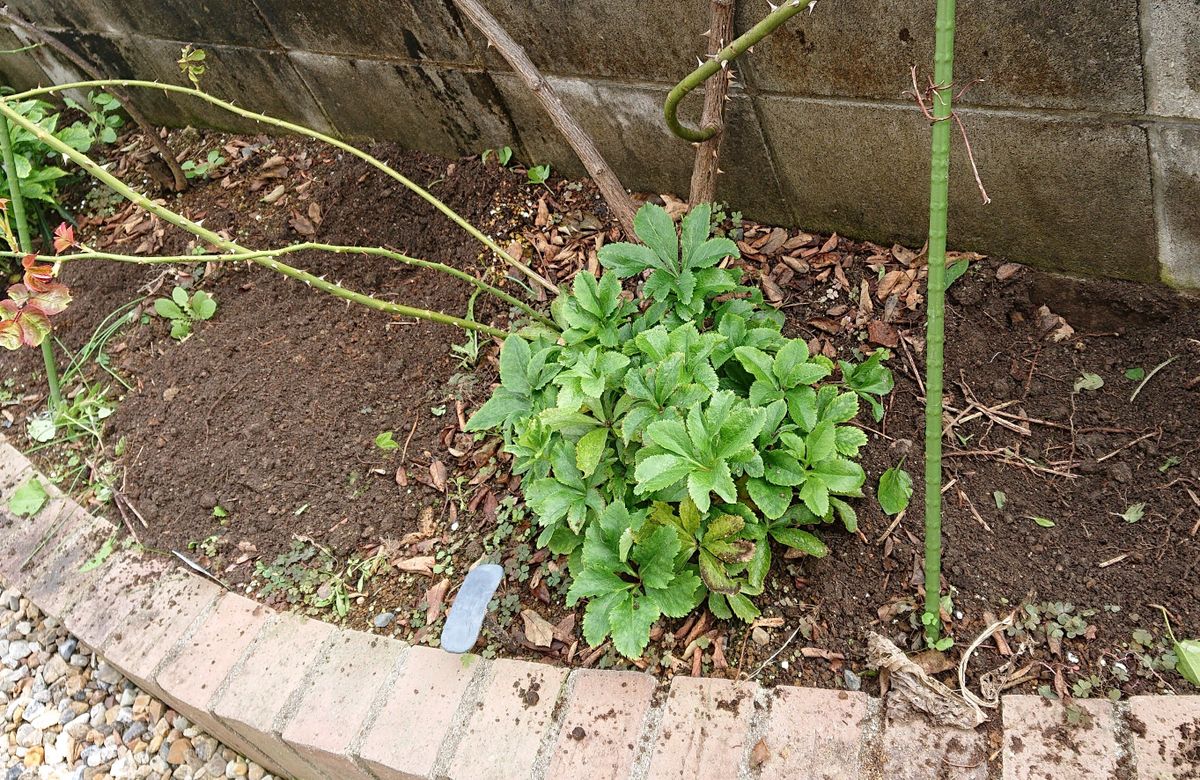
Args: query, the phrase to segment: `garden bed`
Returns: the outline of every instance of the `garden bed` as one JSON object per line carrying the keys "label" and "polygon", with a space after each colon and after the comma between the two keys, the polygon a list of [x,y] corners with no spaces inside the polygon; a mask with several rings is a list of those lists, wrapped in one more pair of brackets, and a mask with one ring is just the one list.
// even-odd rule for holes
{"label": "garden bed", "polygon": [[[494,440],[462,433],[462,422],[487,398],[496,379],[497,344],[480,336],[476,363],[460,330],[393,318],[307,290],[289,279],[244,265],[186,271],[181,279],[161,268],[79,263],[63,272],[77,300],[55,323],[57,338],[76,351],[115,308],[153,292],[106,345],[107,365],[132,386],[106,423],[103,456],[81,442],[38,450],[36,456],[78,491],[96,493],[101,472],[146,522],[110,502],[98,507],[155,550],[179,552],[234,589],[333,619],[340,604],[350,625],[435,644],[445,610],[467,570],[482,558],[503,563],[509,573],[479,647],[485,652],[579,665],[628,666],[610,647],[587,648],[575,612],[564,608],[565,562],[533,547],[534,532]],[[1017,608],[1024,628],[1006,637],[1020,688],[1096,695],[1188,687],[1172,670],[1157,604],[1169,610],[1179,635],[1200,631],[1200,317],[1200,305],[1161,288],[1065,279],[977,257],[948,293],[947,352],[946,582],[951,589],[952,661],[993,620]],[[864,407],[866,497],[855,501],[861,531],[822,530],[829,557],[785,559],[780,548],[759,603],[765,614],[754,628],[702,615],[660,622],[639,667],[662,673],[746,674],[767,682],[854,687],[866,671],[864,634],[876,630],[909,650],[918,642],[921,571],[922,258],[917,252],[725,219],[720,227],[742,245],[742,264],[789,317],[785,332],[834,358],[888,346],[897,385],[878,424]],[[232,163],[179,198],[172,208],[253,248],[315,238],[330,243],[379,245],[467,270],[524,296],[486,251],[417,197],[357,160],[296,139],[235,138],[189,132],[176,139],[203,151],[220,146]],[[596,247],[617,235],[591,185],[555,180],[545,187],[528,184],[524,173],[473,158],[454,162],[382,146],[371,149],[561,285],[579,268],[596,268]],[[468,286],[377,258],[299,254],[295,264],[379,297],[461,315],[470,303]],[[191,237],[123,206],[92,201],[81,220],[80,237],[95,249],[188,253]],[[31,351],[4,356],[9,437],[26,446],[24,418],[44,406],[39,356]],[[148,305],[180,282],[198,284],[218,301],[216,316],[179,344]],[[899,522],[882,511],[872,491],[881,473],[902,461],[919,484]],[[146,147],[131,136],[115,170],[153,190]],[[971,662],[971,679],[1008,661],[989,639]],[[505,327],[508,313],[482,296],[473,305],[476,319]],[[95,365],[93,379],[122,390]]]}

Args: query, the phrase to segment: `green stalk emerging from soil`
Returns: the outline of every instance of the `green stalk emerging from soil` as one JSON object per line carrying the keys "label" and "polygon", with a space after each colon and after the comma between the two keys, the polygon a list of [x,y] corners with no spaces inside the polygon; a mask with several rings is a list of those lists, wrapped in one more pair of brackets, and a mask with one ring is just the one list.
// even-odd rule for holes
{"label": "green stalk emerging from soil", "polygon": [[[91,175],[131,202],[215,246],[226,251],[251,255],[256,254],[184,217],[163,207],[129,187],[85,155],[77,151],[18,114],[7,103],[11,98],[0,99],[0,114],[32,133],[46,145],[70,159]],[[267,255],[246,258],[254,263],[278,272],[335,296],[387,313],[418,318],[471,330],[477,330],[502,339],[508,335],[505,331],[483,324],[441,313],[392,303],[350,290],[311,274],[278,261]]]}
{"label": "green stalk emerging from soil", "polygon": [[[17,175],[8,120],[0,116],[0,151],[2,155],[17,234],[21,252],[27,255],[33,253],[32,243],[29,234],[23,198],[20,189],[20,181]],[[52,412],[56,413],[61,405],[61,394],[57,369],[51,340],[48,335],[41,341],[41,349],[44,361],[49,393],[49,401]]]}
{"label": "green stalk emerging from soil", "polygon": [[679,105],[687,94],[701,85],[732,61],[755,45],[796,14],[815,4],[816,0],[785,0],[782,4],[747,32],[733,41],[679,82],[669,93],[664,106],[664,118],[671,131],[681,139],[694,143],[701,143],[714,137],[718,131],[716,127],[707,127],[701,130],[694,130],[681,124],[677,115]]}
{"label": "green stalk emerging from soil", "polygon": [[490,249],[501,259],[521,272],[550,293],[558,294],[558,287],[538,273],[510,255],[494,241],[439,199],[379,159],[349,144],[310,128],[239,107],[196,89],[151,81],[110,79],[100,79],[33,89],[6,97],[5,100],[18,101],[74,89],[123,87],[143,88],[177,93],[196,97],[231,113],[299,135],[315,139],[340,149],[366,162],[409,189],[428,202],[470,235]]}
{"label": "green stalk emerging from soil", "polygon": [[940,636],[940,588],[942,541],[941,534],[942,434],[945,268],[947,233],[949,165],[952,104],[953,54],[955,27],[955,0],[937,0],[931,159],[930,218],[928,254],[926,413],[925,428],[925,608],[924,621],[927,637],[935,642]]}

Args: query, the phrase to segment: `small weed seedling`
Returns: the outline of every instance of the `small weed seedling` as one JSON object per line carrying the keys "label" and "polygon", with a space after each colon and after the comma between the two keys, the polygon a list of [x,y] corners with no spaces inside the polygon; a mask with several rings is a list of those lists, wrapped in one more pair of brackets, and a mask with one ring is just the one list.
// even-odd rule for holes
{"label": "small weed seedling", "polygon": [[388,430],[381,433],[376,436],[374,441],[375,447],[385,452],[390,452],[399,449],[399,444],[395,441],[393,431]]}
{"label": "small weed seedling", "polygon": [[160,316],[171,321],[171,338],[182,341],[190,335],[195,322],[212,319],[217,307],[216,301],[205,291],[197,291],[189,297],[186,290],[177,286],[173,289],[171,298],[158,298],[154,304],[155,312]]}
{"label": "small weed seedling", "polygon": [[511,147],[504,146],[497,149],[485,149],[481,156],[481,162],[486,164],[490,156],[494,155],[501,166],[507,166],[511,160],[513,153]]}
{"label": "small weed seedling", "polygon": [[527,172],[527,178],[529,183],[535,185],[541,185],[545,186],[545,182],[549,179],[551,168],[549,164],[541,165],[530,167]]}
{"label": "small weed seedling", "polygon": [[204,50],[195,48],[191,45],[187,45],[181,51],[181,56],[177,62],[181,72],[186,76],[196,89],[200,89],[200,79],[206,71],[206,54]]}
{"label": "small weed seedling", "polygon": [[212,176],[213,172],[225,164],[226,158],[216,149],[209,151],[205,159],[201,161],[188,160],[182,163],[181,167],[188,179],[192,179],[204,177],[208,178]]}
{"label": "small weed seedling", "polygon": [[888,515],[895,515],[907,508],[913,492],[913,482],[911,476],[898,463],[897,467],[888,468],[880,478],[878,490],[878,499],[881,506]]}

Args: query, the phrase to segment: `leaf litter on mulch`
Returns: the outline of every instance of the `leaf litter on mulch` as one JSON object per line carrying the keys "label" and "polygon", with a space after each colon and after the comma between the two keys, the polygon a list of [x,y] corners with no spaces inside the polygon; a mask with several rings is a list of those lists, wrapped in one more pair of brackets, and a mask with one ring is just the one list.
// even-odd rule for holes
{"label": "leaf litter on mulch", "polygon": [[[648,654],[634,663],[581,643],[577,613],[564,608],[566,562],[534,547],[531,523],[497,440],[466,435],[463,423],[496,382],[497,343],[481,338],[474,367],[449,349],[463,334],[427,323],[386,317],[309,291],[284,278],[242,265],[149,270],[109,264],[66,269],[77,302],[60,318],[59,338],[75,349],[116,305],[178,285],[205,287],[220,303],[220,312],[183,343],[172,342],[160,320],[124,329],[108,346],[109,364],[132,384],[107,428],[108,455],[122,476],[120,492],[148,521],[141,540],[153,548],[183,551],[237,590],[260,594],[273,573],[292,584],[263,597],[276,607],[328,597],[333,574],[348,584],[346,624],[433,644],[458,584],[474,562],[493,559],[507,570],[480,646],[485,654],[544,659],[576,666],[636,667],[661,674],[748,675],[767,683],[873,687],[865,662],[865,632],[878,631],[906,650],[918,650],[921,567],[924,251],[727,219],[718,228],[739,244],[742,265],[813,350],[837,359],[886,347],[897,384],[879,424],[864,413],[869,494],[858,502],[860,533],[823,532],[832,553],[825,559],[780,556],[761,598],[765,615],[749,627],[703,614],[657,624]],[[1200,305],[1162,289],[1111,281],[1075,281],[963,252],[950,261],[969,265],[949,291],[945,417],[945,581],[950,597],[943,619],[957,643],[947,656],[923,655],[928,672],[948,672],[964,647],[995,619],[1013,612],[1016,626],[985,641],[972,660],[969,680],[1004,666],[1000,678],[1049,695],[1102,695],[1188,687],[1175,673],[1156,604],[1168,608],[1179,635],[1200,632],[1200,455]],[[229,163],[173,202],[184,214],[248,246],[277,246],[301,240],[380,245],[475,272],[519,295],[521,287],[479,246],[423,201],[361,162],[305,141],[183,131],[174,137],[191,149],[221,148]],[[580,270],[598,271],[597,249],[619,236],[591,184],[552,179],[549,189],[528,186],[522,173],[472,159],[449,161],[383,144],[371,148],[561,286]],[[458,314],[468,310],[469,289],[429,272],[351,256],[304,255],[295,264],[383,297]],[[79,228],[92,247],[137,252],[189,252],[196,242],[157,219],[94,192]],[[30,351],[6,361],[19,400],[1,410],[19,438],[24,417],[42,402],[36,357]],[[901,460],[914,477],[912,502],[898,517],[885,516],[869,486]],[[114,170],[154,188],[149,147],[130,135]],[[504,328],[510,313],[479,297],[473,315]],[[1172,357],[1132,403],[1131,369],[1149,370]],[[347,563],[376,565],[359,594]],[[1104,379],[1093,392],[1073,389],[1085,372]],[[1120,515],[1134,503],[1145,507],[1136,523]],[[673,211],[683,208],[672,196],[648,196]],[[397,448],[375,445],[385,431]]]}

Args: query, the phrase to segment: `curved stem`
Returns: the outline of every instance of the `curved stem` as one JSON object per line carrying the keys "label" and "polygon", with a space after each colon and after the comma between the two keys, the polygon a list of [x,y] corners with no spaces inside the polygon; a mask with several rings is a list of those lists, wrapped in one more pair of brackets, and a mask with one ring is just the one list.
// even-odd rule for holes
{"label": "curved stem", "polygon": [[[202,254],[155,256],[149,257],[88,250],[75,254],[57,256],[54,261],[62,263],[83,260],[110,260],[120,262],[132,262],[138,258],[147,264],[156,264],[251,261],[266,257],[275,257],[305,251],[323,251],[338,254],[361,254],[385,257],[406,264],[438,271],[471,283],[478,289],[520,309],[536,320],[557,330],[555,323],[519,299],[469,274],[444,264],[411,257],[385,248],[327,244],[316,242],[304,242],[270,250],[250,250],[220,254]],[[0,256],[19,256],[11,252],[0,252]]]}
{"label": "curved stem", "polygon": [[664,118],[671,131],[680,138],[695,143],[701,143],[714,137],[719,130],[715,127],[707,127],[701,130],[695,130],[682,125],[677,116],[678,106],[687,94],[698,87],[724,67],[764,38],[797,13],[815,4],[816,0],[786,0],[783,4],[744,34],[733,41],[679,82],[669,93],[664,106]]}
{"label": "curved stem", "polygon": [[[84,155],[18,114],[8,104],[8,99],[0,98],[0,113],[33,134],[46,145],[70,159],[95,178],[140,207],[220,248],[234,252],[249,253],[245,248],[158,204],[137,192]],[[377,310],[404,316],[411,316],[503,337],[508,334],[496,328],[449,315],[387,302],[350,290],[268,257],[256,257],[249,260],[331,294]],[[150,259],[130,256],[134,262]]]}
{"label": "curved stem", "polygon": [[[14,218],[21,251],[26,254],[33,253],[22,193],[20,189],[20,181],[17,175],[8,121],[0,116],[0,145]],[[56,364],[51,339],[47,336],[42,339],[41,345],[48,385],[50,407],[55,414],[61,405],[61,392]]]}
{"label": "curved stem", "polygon": [[33,89],[6,97],[5,100],[20,100],[65,90],[99,87],[145,88],[187,95],[201,99],[231,113],[324,142],[361,159],[400,183],[436,208],[470,235],[493,251],[498,257],[519,270],[540,286],[554,294],[558,293],[557,286],[521,262],[513,258],[492,239],[488,237],[439,199],[382,161],[351,145],[325,134],[307,127],[244,109],[196,89],[163,83],[137,80],[99,79]]}
{"label": "curved stem", "polygon": [[928,256],[926,404],[925,413],[925,556],[924,564],[925,596],[925,624],[927,636],[935,642],[940,634],[940,598],[942,545],[941,526],[941,510],[943,410],[945,258],[947,238],[949,166],[952,105],[953,53],[955,26],[955,0],[937,0],[931,158],[930,217]]}

